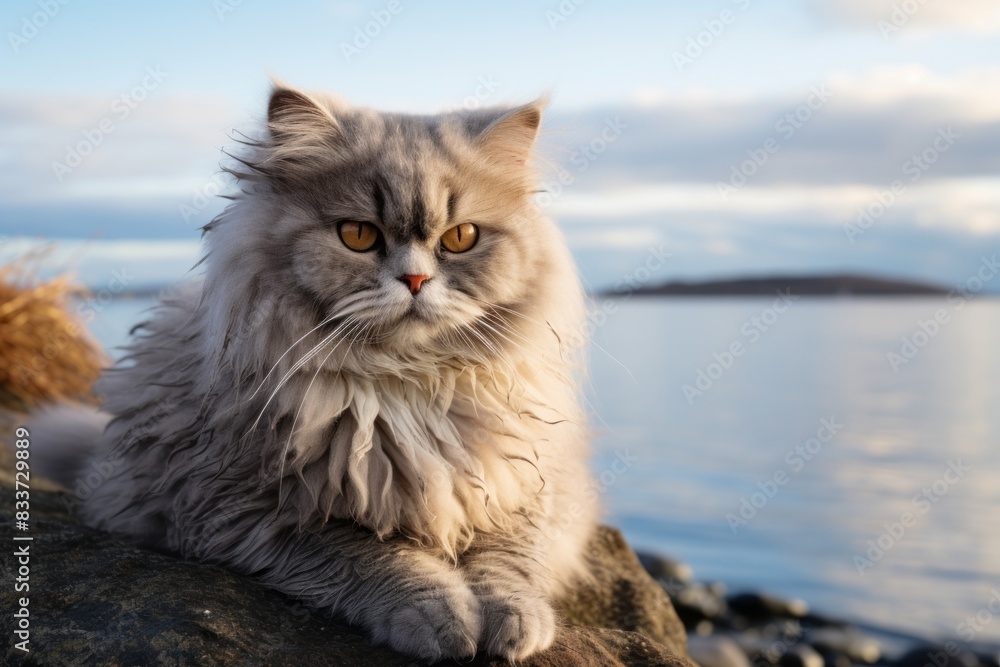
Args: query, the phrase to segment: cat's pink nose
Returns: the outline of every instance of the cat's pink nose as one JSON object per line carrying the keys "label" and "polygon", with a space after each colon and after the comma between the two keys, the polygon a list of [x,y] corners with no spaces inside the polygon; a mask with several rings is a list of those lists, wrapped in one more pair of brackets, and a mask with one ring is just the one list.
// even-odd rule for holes
{"label": "cat's pink nose", "polygon": [[417,275],[408,274],[402,275],[399,279],[406,284],[407,284],[412,295],[416,295],[420,290],[422,284],[430,279],[430,275]]}

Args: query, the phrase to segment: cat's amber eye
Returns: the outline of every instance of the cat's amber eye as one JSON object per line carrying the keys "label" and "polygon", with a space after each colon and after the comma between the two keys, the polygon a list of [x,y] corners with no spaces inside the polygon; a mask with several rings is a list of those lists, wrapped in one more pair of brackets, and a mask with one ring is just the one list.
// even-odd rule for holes
{"label": "cat's amber eye", "polygon": [[380,232],[375,226],[367,222],[349,221],[344,221],[338,227],[339,235],[344,244],[350,249],[357,252],[364,252],[372,250],[378,246],[380,238]]}
{"label": "cat's amber eye", "polygon": [[479,229],[475,224],[469,223],[464,223],[451,228],[444,233],[441,238],[442,246],[447,250],[454,253],[461,253],[470,250],[477,242],[479,235]]}

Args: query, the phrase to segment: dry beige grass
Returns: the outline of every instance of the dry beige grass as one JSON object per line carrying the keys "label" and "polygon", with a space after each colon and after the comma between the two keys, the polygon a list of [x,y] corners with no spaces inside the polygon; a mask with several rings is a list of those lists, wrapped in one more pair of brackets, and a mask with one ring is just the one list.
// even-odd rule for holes
{"label": "dry beige grass", "polygon": [[34,267],[40,254],[36,253],[0,267],[0,408],[23,413],[41,403],[52,400],[67,399],[89,402],[94,401],[92,386],[106,362],[104,354],[89,336],[84,326],[70,312],[72,297],[85,294],[84,290],[66,275],[45,282],[34,279]]}

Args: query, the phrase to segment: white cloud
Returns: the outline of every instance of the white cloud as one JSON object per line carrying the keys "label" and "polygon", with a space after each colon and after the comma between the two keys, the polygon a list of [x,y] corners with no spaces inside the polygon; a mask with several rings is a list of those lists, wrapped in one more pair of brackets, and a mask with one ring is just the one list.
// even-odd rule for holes
{"label": "white cloud", "polygon": [[[955,122],[995,122],[1000,120],[1000,66],[992,65],[966,70],[946,76],[934,73],[925,66],[913,63],[872,67],[861,75],[842,71],[834,71],[827,80],[839,101],[855,107],[884,108],[906,104],[933,106],[945,111]],[[914,116],[921,110],[913,108]]]}
{"label": "white cloud", "polygon": [[[717,183],[729,181],[733,169],[774,132],[775,122],[804,103],[805,90],[778,99],[723,96],[702,92],[677,96],[649,89],[636,96],[641,105],[589,111],[572,117],[573,128],[557,129],[549,136],[568,149],[555,156],[574,178],[551,206],[556,217],[597,221],[645,214],[719,220],[800,221],[819,224],[847,221],[881,189],[903,174],[903,164],[933,143],[939,129],[952,126],[962,137],[906,194],[885,221],[987,233],[1000,230],[1000,67],[990,66],[943,76],[916,64],[876,67],[861,73],[834,72],[826,80],[833,97],[792,138],[780,140],[780,150],[726,202],[720,197]],[[168,202],[172,211],[216,175],[228,128],[247,127],[250,117],[228,102],[210,97],[149,96],[127,119],[116,119],[115,128],[76,171],[57,181],[50,164],[110,113],[110,99],[98,97],[29,97],[8,95],[0,99],[0,200],[9,205],[145,205],[146,201]],[[621,136],[582,169],[572,159],[572,147],[587,145],[618,113],[627,125]],[[620,246],[631,242],[626,231],[578,236],[579,244]]]}
{"label": "white cloud", "polygon": [[[44,247],[48,249],[44,262],[40,265],[39,275],[44,278],[67,273],[75,276],[84,284],[93,289],[105,289],[112,281],[125,282],[127,288],[171,284],[191,275],[189,272],[198,260],[201,250],[200,240],[180,241],[161,240],[149,241],[127,240],[90,240],[86,241],[62,241]],[[22,237],[4,238],[0,250],[0,263],[43,248],[37,239]]]}
{"label": "white cloud", "polygon": [[913,30],[922,32],[952,29],[982,34],[994,34],[1000,32],[1000,5],[994,0],[816,0],[816,5],[823,15],[840,23],[857,27],[869,27],[885,34]]}
{"label": "white cloud", "polygon": [[[198,96],[156,96],[156,91],[125,114],[126,107],[114,104],[115,97],[81,96],[38,96],[6,95],[0,98],[0,142],[5,147],[0,156],[0,197],[5,203],[46,202],[84,198],[132,198],[157,191],[172,196],[186,196],[218,170],[219,148],[229,143],[226,133],[244,117],[228,102],[218,98]],[[74,167],[72,154],[82,156]],[[67,174],[57,164],[72,168]]]}
{"label": "white cloud", "polygon": [[577,226],[571,227],[564,227],[564,231],[571,246],[575,248],[632,248],[655,245],[663,241],[663,236],[659,231],[646,227],[621,225],[618,224],[601,229]]}
{"label": "white cloud", "polygon": [[[566,193],[548,208],[555,218],[571,221],[574,226],[587,226],[634,216],[661,216],[665,223],[703,219],[750,220],[778,223],[794,220],[806,224],[836,226],[857,220],[860,211],[887,197],[888,183],[882,187],[858,184],[772,186],[748,186],[731,193],[725,201],[714,186],[694,183],[683,183],[624,188],[586,193]],[[905,184],[906,190],[893,198],[885,213],[876,215],[876,224],[918,224],[924,227],[963,230],[979,234],[1000,233],[1000,178],[946,179]],[[616,234],[592,232],[596,239],[620,246],[630,238],[627,221],[623,227],[616,225]]]}

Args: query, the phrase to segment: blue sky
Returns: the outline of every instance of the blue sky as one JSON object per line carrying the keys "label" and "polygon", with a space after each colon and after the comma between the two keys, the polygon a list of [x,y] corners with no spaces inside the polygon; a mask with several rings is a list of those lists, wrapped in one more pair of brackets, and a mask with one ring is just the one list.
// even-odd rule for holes
{"label": "blue sky", "polygon": [[[890,0],[724,0],[704,2],[499,2],[487,3],[184,1],[167,5],[38,1],[5,3],[0,9],[5,44],[0,49],[0,236],[9,251],[39,237],[62,239],[63,256],[98,285],[112,262],[127,262],[141,283],[180,277],[197,254],[198,229],[220,206],[203,198],[218,190],[217,167],[229,132],[259,122],[271,73],[297,86],[333,91],[361,105],[423,112],[469,104],[507,103],[553,91],[542,147],[550,196],[543,203],[564,229],[589,284],[606,285],[635,271],[654,248],[666,249],[671,258],[652,280],[752,273],[850,270],[954,283],[973,275],[983,257],[1000,251],[1000,12],[991,0],[916,3],[910,15]],[[368,44],[353,40],[375,17],[383,20]],[[862,210],[877,213],[865,229],[857,227]],[[67,169],[80,142],[89,153]],[[888,201],[894,181],[902,188]]]}

